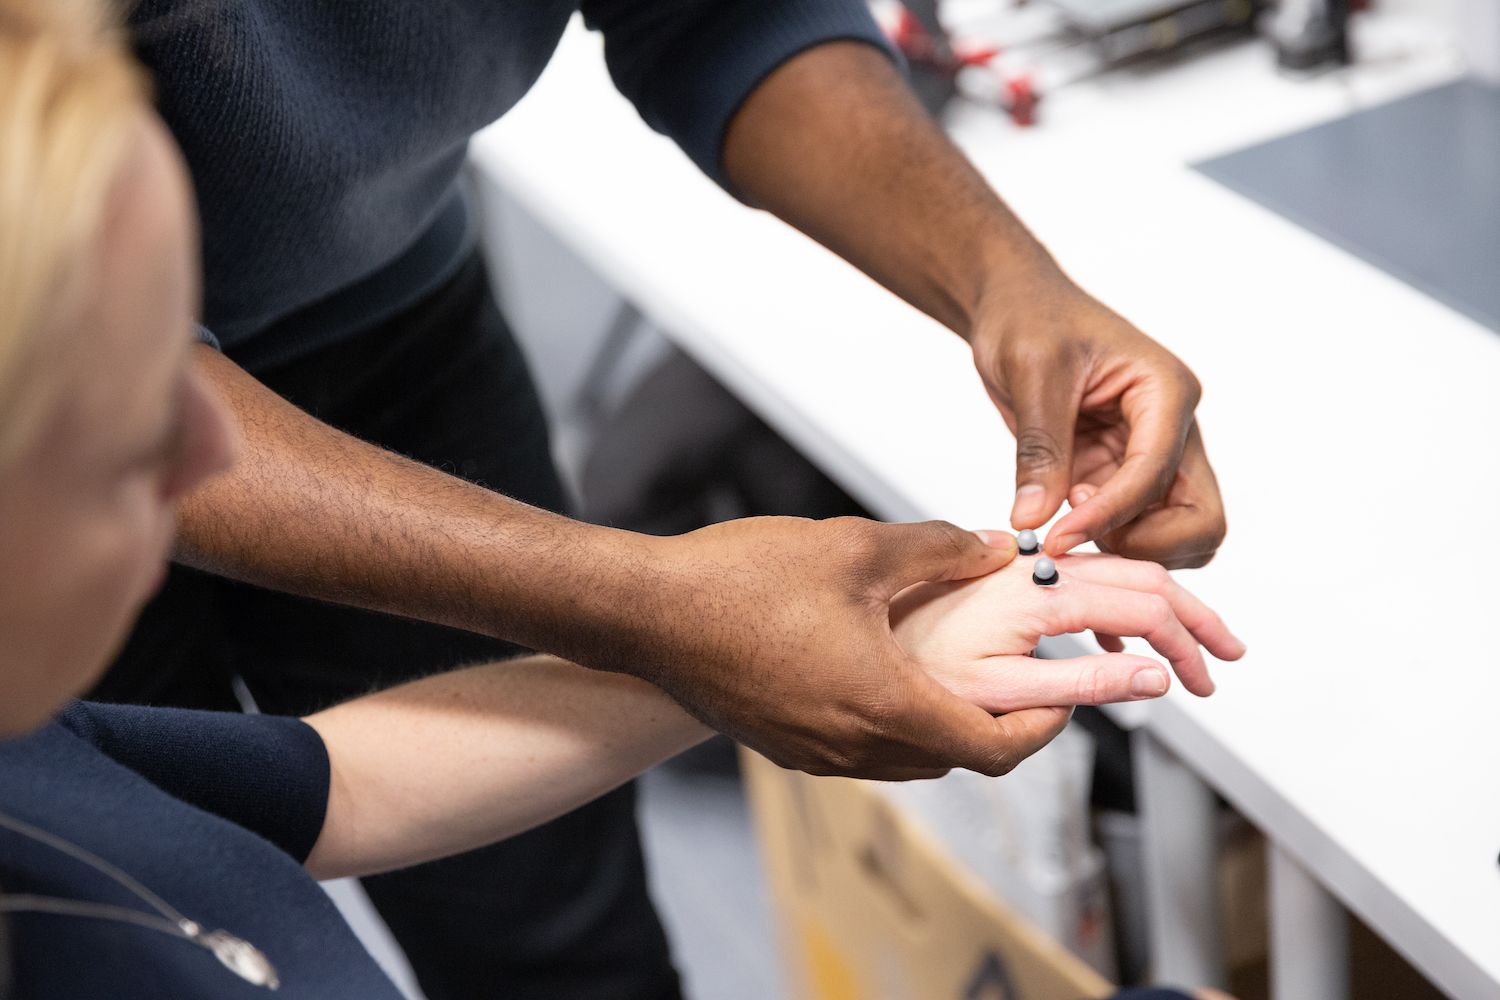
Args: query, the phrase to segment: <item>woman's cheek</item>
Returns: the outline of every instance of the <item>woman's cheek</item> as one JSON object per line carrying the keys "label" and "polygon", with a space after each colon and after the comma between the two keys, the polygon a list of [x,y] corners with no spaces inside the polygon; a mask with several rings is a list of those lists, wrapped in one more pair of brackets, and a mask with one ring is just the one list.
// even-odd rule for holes
{"label": "woman's cheek", "polygon": [[132,553],[131,558],[140,565],[143,593],[138,599],[142,603],[153,597],[165,579],[176,531],[175,504],[162,500],[160,491],[154,485],[143,503],[139,516],[144,527],[139,536],[139,550]]}
{"label": "woman's cheek", "polygon": [[94,587],[102,606],[112,608],[132,622],[136,613],[154,594],[162,580],[171,546],[174,525],[171,505],[161,502],[154,478],[142,477],[120,493],[114,509],[102,520],[98,544],[97,565],[109,568],[98,575]]}
{"label": "woman's cheek", "polygon": [[148,554],[159,548],[157,524],[138,519],[123,520],[116,511],[104,516],[99,511],[70,533],[70,545],[56,549],[57,564],[49,611],[65,628],[56,629],[50,656],[54,680],[60,694],[70,697],[81,695],[95,684],[125,641],[144,602],[150,597],[156,568]]}

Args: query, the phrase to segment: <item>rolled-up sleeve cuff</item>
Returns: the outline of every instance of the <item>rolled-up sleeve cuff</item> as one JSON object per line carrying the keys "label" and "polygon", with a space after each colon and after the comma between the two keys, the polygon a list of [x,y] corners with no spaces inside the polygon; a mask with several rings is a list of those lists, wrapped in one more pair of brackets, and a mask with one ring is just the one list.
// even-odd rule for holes
{"label": "rolled-up sleeve cuff", "polygon": [[212,348],[217,351],[222,351],[222,345],[216,336],[208,329],[200,324],[195,324],[195,334],[198,341]]}
{"label": "rolled-up sleeve cuff", "polygon": [[320,835],[325,818],[331,777],[329,758],[321,736],[306,723],[292,718],[79,702],[61,713],[58,721],[104,753],[174,797],[261,835],[300,862],[305,862]]}
{"label": "rolled-up sleeve cuff", "polygon": [[784,62],[813,47],[835,41],[855,40],[878,47],[899,64],[900,60],[874,20],[865,0],[751,0],[723,5],[710,16],[703,19],[663,56],[637,104],[649,125],[673,138],[697,165],[722,186],[734,193],[725,171],[722,154],[729,123],[749,95]]}

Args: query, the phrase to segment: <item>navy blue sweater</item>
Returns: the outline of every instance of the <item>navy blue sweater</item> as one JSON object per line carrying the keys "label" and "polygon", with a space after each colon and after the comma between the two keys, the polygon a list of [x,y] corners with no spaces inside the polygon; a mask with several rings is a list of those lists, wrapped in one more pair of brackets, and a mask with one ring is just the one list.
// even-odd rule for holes
{"label": "navy blue sweater", "polygon": [[[322,742],[313,729],[294,719],[157,709],[78,704],[45,729],[24,739],[0,743],[0,812],[61,837],[124,870],[190,920],[240,936],[265,952],[278,970],[282,987],[274,994],[241,981],[205,950],[180,938],[129,924],[72,916],[19,913],[3,915],[15,991],[0,994],[35,1000],[163,1000],[169,998],[348,1000],[399,1000],[400,995],[351,932],[327,897],[301,866],[322,828],[328,790],[328,761]],[[116,905],[151,913],[148,905],[104,875],[59,851],[0,828],[0,895],[33,894]]]}
{"label": "navy blue sweater", "polygon": [[197,188],[203,227],[205,323],[232,357],[253,370],[271,367],[401,311],[449,278],[474,243],[458,179],[471,133],[505,114],[537,80],[575,10],[604,34],[611,76],[652,127],[673,137],[699,166],[723,183],[720,149],[729,120],[755,86],[786,59],[816,44],[844,38],[885,44],[863,0],[142,0],[131,17],[139,56],[155,73],[161,113],[183,147]]}
{"label": "navy blue sweater", "polygon": [[[0,743],[0,811],[88,850],[133,877],[191,920],[236,934],[262,950],[277,968],[281,988],[275,993],[244,983],[196,944],[124,923],[36,913],[0,914],[0,943],[9,944],[11,983],[0,982],[0,994],[31,1000],[269,1000],[400,1000],[400,994],[354,937],[330,900],[300,866],[322,830],[330,769],[322,741],[309,726],[289,718],[83,704],[72,706],[55,723],[24,739]],[[0,827],[0,895],[32,894],[103,903],[150,912],[136,896],[74,858]],[[1115,1000],[1189,1000],[1174,990],[1132,990]]]}

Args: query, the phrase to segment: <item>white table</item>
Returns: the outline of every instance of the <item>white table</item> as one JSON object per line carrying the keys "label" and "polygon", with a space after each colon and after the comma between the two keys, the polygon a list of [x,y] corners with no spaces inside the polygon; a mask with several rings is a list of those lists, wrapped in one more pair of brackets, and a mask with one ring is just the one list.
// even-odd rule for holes
{"label": "white table", "polygon": [[[1193,588],[1222,611],[1253,650],[1241,664],[1218,667],[1219,694],[1200,701],[1178,690],[1126,719],[1144,722],[1142,748],[1159,974],[1209,982],[1220,974],[1205,904],[1207,781],[1273,840],[1274,977],[1282,1000],[1320,1000],[1343,991],[1336,901],[1348,906],[1441,987],[1462,999],[1500,997],[1500,724],[1500,657],[1489,644],[1500,599],[1490,568],[1500,564],[1500,336],[1187,169],[1187,162],[1453,77],[1457,64],[1426,23],[1396,11],[1366,26],[1371,65],[1343,77],[1292,83],[1269,72],[1265,50],[1247,45],[1162,73],[1117,75],[1051,96],[1040,127],[1021,132],[997,116],[968,112],[956,122],[956,139],[1078,280],[1184,358],[1207,386],[1200,416],[1227,502],[1232,531],[1215,564],[1190,576]],[[1013,446],[957,339],[774,219],[736,205],[642,123],[606,81],[598,40],[574,28],[533,94],[473,144],[476,163],[684,348],[866,505],[888,519],[947,518],[972,527],[1005,526],[1013,483]],[[1299,562],[1319,571],[1290,576]]]}

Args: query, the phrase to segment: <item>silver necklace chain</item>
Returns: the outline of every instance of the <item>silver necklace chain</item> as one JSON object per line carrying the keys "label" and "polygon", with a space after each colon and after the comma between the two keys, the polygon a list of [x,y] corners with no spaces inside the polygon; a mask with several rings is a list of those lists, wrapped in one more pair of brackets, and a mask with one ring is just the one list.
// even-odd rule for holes
{"label": "silver necklace chain", "polygon": [[116,905],[30,894],[0,895],[0,912],[34,912],[129,923],[188,941],[211,952],[221,964],[249,983],[275,991],[281,985],[276,970],[264,953],[245,940],[223,930],[206,931],[201,925],[189,919],[129,874],[77,844],[0,812],[0,827],[69,856],[111,879],[156,910],[155,914]]}

